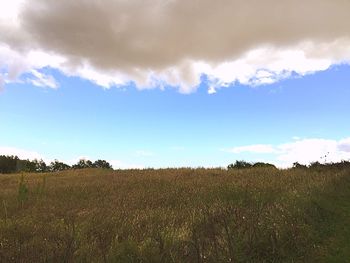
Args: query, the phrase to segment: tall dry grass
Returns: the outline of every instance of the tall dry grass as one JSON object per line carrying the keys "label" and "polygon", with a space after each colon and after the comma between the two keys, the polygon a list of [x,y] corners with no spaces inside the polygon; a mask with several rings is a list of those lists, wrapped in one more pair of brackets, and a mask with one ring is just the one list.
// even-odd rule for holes
{"label": "tall dry grass", "polygon": [[341,191],[345,181],[349,184],[349,170],[328,168],[320,170],[301,169],[281,170],[266,168],[255,168],[244,170],[198,169],[129,170],[114,171],[93,169],[68,171],[48,174],[25,174],[21,182],[21,175],[0,175],[0,198],[2,205],[0,209],[0,262],[306,262],[322,254],[323,243],[321,239],[328,234],[319,231],[318,227],[329,219],[332,215],[323,209],[320,197],[325,192],[335,193]]}

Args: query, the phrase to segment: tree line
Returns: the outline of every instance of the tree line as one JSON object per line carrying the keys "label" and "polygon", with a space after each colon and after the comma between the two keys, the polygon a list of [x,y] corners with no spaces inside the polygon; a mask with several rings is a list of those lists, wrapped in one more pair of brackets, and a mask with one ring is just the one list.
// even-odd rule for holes
{"label": "tree line", "polygon": [[227,169],[243,169],[261,167],[269,168],[273,168],[277,169],[275,165],[269,163],[259,162],[253,163],[247,162],[243,160],[237,160],[236,162],[228,165]]}
{"label": "tree line", "polygon": [[70,169],[98,168],[107,169],[112,169],[112,166],[105,160],[98,160],[93,162],[89,160],[81,159],[75,164],[71,166],[58,160],[53,160],[50,164],[46,164],[42,159],[38,160],[39,159],[29,160],[30,159],[23,160],[16,156],[10,156],[0,155],[0,173],[7,173],[30,172],[36,172],[40,173],[45,172],[55,172]]}
{"label": "tree line", "polygon": [[[317,161],[315,162],[311,162],[310,164],[306,165],[295,162],[293,164],[292,169],[310,169],[331,168],[350,168],[350,161],[343,160],[339,162],[323,163],[321,163]],[[233,169],[244,169],[260,167],[271,168],[277,169],[275,165],[269,163],[259,162],[254,163],[243,161],[245,160],[237,160],[236,162],[228,165],[227,168],[228,170]]]}

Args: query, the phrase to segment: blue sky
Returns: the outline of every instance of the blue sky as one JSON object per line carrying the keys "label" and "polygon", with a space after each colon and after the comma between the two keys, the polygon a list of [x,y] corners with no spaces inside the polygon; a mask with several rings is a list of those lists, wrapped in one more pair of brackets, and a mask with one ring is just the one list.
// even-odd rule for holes
{"label": "blue sky", "polygon": [[253,0],[249,1],[224,0],[219,3],[211,0],[191,1],[168,1],[160,0],[140,1],[106,0],[102,3],[96,0],[46,0],[0,0],[0,115],[0,154],[13,154],[23,158],[41,158],[48,162],[57,159],[73,164],[81,158],[106,159],[116,168],[201,166],[208,167],[226,166],[236,160],[271,162],[281,167],[289,167],[296,161],[302,163],[350,160],[350,87],[350,17],[348,13],[350,2],[337,0],[324,0],[321,6],[317,0],[307,1],[301,5],[298,1]]}
{"label": "blue sky", "polygon": [[278,164],[278,154],[249,151],[231,152],[232,148],[250,145],[270,145],[274,146],[304,139],[316,138],[329,139],[339,141],[349,136],[350,124],[348,120],[350,111],[350,66],[343,65],[333,67],[329,70],[302,77],[294,77],[269,85],[254,87],[237,84],[221,89],[216,94],[208,94],[206,80],[202,77],[202,83],[195,93],[185,95],[170,87],[163,89],[137,90],[133,84],[117,88],[104,89],[90,82],[77,77],[67,77],[54,69],[46,69],[60,84],[58,89],[40,88],[30,84],[16,83],[7,85],[0,95],[1,146],[33,151],[48,160],[56,158],[69,162],[73,162],[82,156],[94,160],[100,158],[114,161],[116,165],[136,167],[197,166],[225,166],[237,159],[270,161]]}

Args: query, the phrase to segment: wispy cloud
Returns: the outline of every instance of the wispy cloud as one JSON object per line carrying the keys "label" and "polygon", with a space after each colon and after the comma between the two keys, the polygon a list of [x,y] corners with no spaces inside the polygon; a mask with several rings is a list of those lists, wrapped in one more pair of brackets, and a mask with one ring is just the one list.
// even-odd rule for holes
{"label": "wispy cloud", "polygon": [[[13,81],[22,74],[35,70],[39,72],[42,67],[52,67],[70,76],[80,76],[106,88],[125,84],[131,81],[135,82],[138,88],[152,88],[170,85],[178,88],[180,92],[187,93],[195,91],[198,86],[202,74],[207,74],[209,81],[209,93],[213,93],[219,88],[238,82],[249,85],[263,85],[275,82],[295,74],[304,75],[327,69],[334,64],[350,61],[349,1],[331,0],[288,1],[260,0],[243,1],[235,0],[224,0],[219,2],[210,0],[192,1],[137,0],[133,1],[111,0],[101,1],[69,0],[14,0],[0,2],[0,67],[7,70],[0,75],[0,81],[7,83]],[[50,78],[40,78],[32,83],[54,87],[54,80]],[[5,52],[1,57],[1,49]]]}
{"label": "wispy cloud", "polygon": [[44,74],[40,72],[37,70],[32,70],[31,73],[34,78],[28,78],[28,81],[32,83],[34,85],[40,87],[47,87],[52,88],[54,89],[58,87],[58,83],[56,81],[53,76]]}

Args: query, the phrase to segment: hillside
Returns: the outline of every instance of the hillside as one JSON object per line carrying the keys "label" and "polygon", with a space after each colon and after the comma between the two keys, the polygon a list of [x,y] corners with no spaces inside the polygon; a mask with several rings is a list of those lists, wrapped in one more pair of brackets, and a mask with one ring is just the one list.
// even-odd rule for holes
{"label": "hillside", "polygon": [[57,173],[0,175],[0,262],[346,262],[350,257],[350,169],[343,167],[320,167],[322,168],[278,170],[271,168],[260,168],[223,170],[217,169],[114,170],[93,169],[71,170]]}

